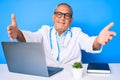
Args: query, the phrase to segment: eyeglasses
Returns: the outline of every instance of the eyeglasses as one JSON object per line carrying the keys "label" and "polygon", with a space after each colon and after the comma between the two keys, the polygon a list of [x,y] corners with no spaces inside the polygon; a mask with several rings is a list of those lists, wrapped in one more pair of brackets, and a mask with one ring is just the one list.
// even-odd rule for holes
{"label": "eyeglasses", "polygon": [[72,18],[72,15],[69,13],[56,12],[55,12],[53,13],[59,18],[60,18],[64,15],[65,20],[66,19],[68,19]]}

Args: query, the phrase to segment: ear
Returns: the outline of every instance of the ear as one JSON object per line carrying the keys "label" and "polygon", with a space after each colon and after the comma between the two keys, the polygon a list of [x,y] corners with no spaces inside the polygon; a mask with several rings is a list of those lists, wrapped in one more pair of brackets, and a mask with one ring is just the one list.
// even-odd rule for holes
{"label": "ear", "polygon": [[73,21],[73,18],[71,18],[70,23],[74,22]]}
{"label": "ear", "polygon": [[53,13],[52,17],[53,23],[54,21],[54,17],[55,17]]}

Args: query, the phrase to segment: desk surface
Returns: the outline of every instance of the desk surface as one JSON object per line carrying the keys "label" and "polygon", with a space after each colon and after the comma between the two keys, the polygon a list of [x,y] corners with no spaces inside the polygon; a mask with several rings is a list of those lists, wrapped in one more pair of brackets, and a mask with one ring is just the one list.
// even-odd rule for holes
{"label": "desk surface", "polygon": [[[0,64],[0,80],[17,80],[15,79],[20,80],[74,80],[72,72],[72,66],[70,65],[66,65],[64,66],[64,70],[50,77],[45,77],[37,76],[22,74],[17,73],[9,72],[6,64]],[[119,75],[120,73],[120,68],[119,70],[120,66],[120,65],[119,63],[115,63],[115,64],[113,63],[111,64],[109,64],[111,70],[111,74],[109,76],[101,75],[88,75],[86,71],[87,67],[87,64],[83,64],[84,68],[84,73],[82,78],[80,79],[83,80],[118,80],[120,79],[120,75]]]}

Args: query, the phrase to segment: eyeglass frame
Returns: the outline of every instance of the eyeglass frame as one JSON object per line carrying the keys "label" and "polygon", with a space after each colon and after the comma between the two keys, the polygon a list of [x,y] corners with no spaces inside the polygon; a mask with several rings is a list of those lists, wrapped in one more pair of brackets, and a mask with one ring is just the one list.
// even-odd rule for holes
{"label": "eyeglass frame", "polygon": [[[55,10],[54,15],[55,13],[57,17],[60,18],[64,15],[65,20],[66,19],[68,19],[72,18],[72,14],[68,13],[56,12]],[[60,13],[60,16],[56,14]],[[65,15],[69,15],[69,17],[67,16]]]}

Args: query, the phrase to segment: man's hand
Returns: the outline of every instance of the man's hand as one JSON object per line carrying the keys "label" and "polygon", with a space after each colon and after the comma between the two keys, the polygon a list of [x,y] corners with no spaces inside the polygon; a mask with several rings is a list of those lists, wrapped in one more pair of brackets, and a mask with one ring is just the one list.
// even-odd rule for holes
{"label": "man's hand", "polygon": [[7,27],[8,35],[10,39],[11,40],[15,40],[13,39],[17,38],[18,33],[18,29],[16,19],[14,14],[12,14],[11,17],[12,23]]}
{"label": "man's hand", "polygon": [[101,46],[106,44],[107,43],[111,40],[112,40],[112,37],[116,35],[116,33],[108,30],[115,24],[112,22],[106,26],[100,33],[99,35],[95,40],[93,45],[93,49],[95,49]]}

